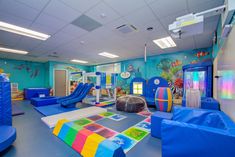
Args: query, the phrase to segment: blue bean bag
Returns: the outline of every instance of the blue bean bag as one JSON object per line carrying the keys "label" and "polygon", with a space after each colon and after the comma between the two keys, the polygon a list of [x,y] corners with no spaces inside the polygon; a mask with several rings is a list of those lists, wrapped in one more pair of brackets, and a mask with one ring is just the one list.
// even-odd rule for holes
{"label": "blue bean bag", "polygon": [[7,148],[15,141],[16,137],[16,129],[14,127],[10,126],[0,125],[0,152],[1,152]]}

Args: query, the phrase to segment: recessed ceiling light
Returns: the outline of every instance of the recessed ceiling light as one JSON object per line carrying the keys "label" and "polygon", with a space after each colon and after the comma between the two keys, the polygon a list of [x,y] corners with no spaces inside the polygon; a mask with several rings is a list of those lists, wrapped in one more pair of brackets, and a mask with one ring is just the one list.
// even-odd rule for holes
{"label": "recessed ceiling light", "polygon": [[176,47],[176,45],[172,38],[169,36],[164,38],[153,40],[154,43],[158,45],[161,49],[171,48],[172,47]]}
{"label": "recessed ceiling light", "polygon": [[84,64],[89,62],[86,61],[74,59],[72,59],[71,62],[82,63]]}
{"label": "recessed ceiling light", "polygon": [[102,56],[110,58],[116,58],[120,56],[117,56],[117,55],[106,52],[103,52],[98,54],[101,56]]}
{"label": "recessed ceiling light", "polygon": [[6,31],[17,34],[33,38],[41,40],[46,40],[51,36],[43,33],[38,32],[28,29],[14,25],[0,21],[0,30]]}
{"label": "recessed ceiling light", "polygon": [[29,53],[26,51],[21,50],[13,49],[8,48],[0,47],[0,52],[14,53],[19,54],[23,54],[24,55]]}

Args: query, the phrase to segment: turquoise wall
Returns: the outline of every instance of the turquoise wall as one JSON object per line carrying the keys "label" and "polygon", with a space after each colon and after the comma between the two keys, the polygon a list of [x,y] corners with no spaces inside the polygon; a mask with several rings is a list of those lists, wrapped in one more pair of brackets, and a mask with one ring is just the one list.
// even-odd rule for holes
{"label": "turquoise wall", "polygon": [[123,79],[119,77],[118,82],[118,86],[123,89],[126,93],[129,93],[129,85],[131,80],[136,77],[142,77],[146,79],[150,79],[150,78],[155,76],[159,76],[163,77],[168,80],[169,83],[172,84],[172,88],[176,88],[174,86],[175,83],[176,85],[176,81],[182,81],[182,66],[187,64],[200,62],[203,61],[212,59],[212,48],[204,48],[206,49],[202,49],[183,51],[166,54],[164,54],[153,56],[147,57],[147,62],[145,63],[143,58],[136,59],[124,61],[121,62],[121,66],[122,72],[127,71],[131,73],[131,77],[127,79]]}
{"label": "turquoise wall", "polygon": [[93,70],[93,66],[84,66],[80,65],[72,64],[57,62],[49,62],[43,63],[39,62],[23,61],[18,60],[2,59],[0,57],[0,70],[2,69],[4,72],[10,74],[10,81],[16,83],[18,83],[20,91],[21,90],[25,89],[23,88],[38,87],[53,87],[53,72],[55,68],[58,69],[65,69],[69,71],[67,72],[74,72],[73,69],[84,71],[88,71]]}
{"label": "turquoise wall", "polygon": [[58,69],[67,70],[69,73],[79,71],[84,71],[89,72],[93,71],[93,66],[86,66],[74,64],[63,63],[59,62],[53,62],[51,61],[47,63],[48,69],[48,79],[47,86],[52,87],[53,87],[54,73],[54,69]]}
{"label": "turquoise wall", "polygon": [[0,59],[0,69],[4,70],[4,73],[6,73],[10,74],[10,78],[11,82],[18,83],[19,89],[22,90],[23,88],[36,87],[45,87],[46,81],[45,72],[46,67],[44,63],[34,62],[24,61],[12,60],[4,59]]}

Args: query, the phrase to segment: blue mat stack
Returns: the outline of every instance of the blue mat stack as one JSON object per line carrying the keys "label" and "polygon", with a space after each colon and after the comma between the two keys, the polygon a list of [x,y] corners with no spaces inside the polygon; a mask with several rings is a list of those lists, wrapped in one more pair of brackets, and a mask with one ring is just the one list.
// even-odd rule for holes
{"label": "blue mat stack", "polygon": [[12,119],[11,102],[11,87],[10,82],[1,82],[0,80],[0,125],[12,125]]}
{"label": "blue mat stack", "polygon": [[12,125],[12,119],[11,100],[11,86],[8,78],[6,74],[0,74],[0,152],[1,152],[7,148],[15,141],[16,137],[16,129],[10,125]]}

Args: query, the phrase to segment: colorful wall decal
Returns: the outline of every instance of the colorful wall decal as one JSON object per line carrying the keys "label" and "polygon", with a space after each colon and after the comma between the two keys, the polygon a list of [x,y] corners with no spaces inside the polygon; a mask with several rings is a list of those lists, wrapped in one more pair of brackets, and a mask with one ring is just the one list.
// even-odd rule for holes
{"label": "colorful wall decal", "polygon": [[88,117],[86,118],[93,121],[97,121],[103,119],[103,117],[98,115],[95,115],[93,116]]}
{"label": "colorful wall decal", "polygon": [[151,124],[147,122],[143,121],[135,125],[136,127],[144,130],[148,132],[152,131],[151,130]]}
{"label": "colorful wall decal", "polygon": [[122,134],[119,134],[117,135],[110,140],[120,145],[123,149],[126,154],[130,149],[134,147],[137,142],[126,136]]}
{"label": "colorful wall decal", "polygon": [[150,123],[151,123],[151,117],[149,117],[144,120],[144,121]]}
{"label": "colorful wall decal", "polygon": [[108,118],[115,121],[120,121],[128,117],[118,114],[116,114]]}
{"label": "colorful wall decal", "polygon": [[142,111],[136,114],[143,116],[148,117],[152,115],[152,113],[148,111]]}
{"label": "colorful wall decal", "polygon": [[148,135],[148,132],[139,128],[134,127],[130,127],[130,128],[124,131],[123,134],[137,141],[139,141],[143,139],[144,137]]}
{"label": "colorful wall decal", "polygon": [[105,112],[98,115],[105,117],[109,117],[115,114],[111,112]]}
{"label": "colorful wall decal", "polygon": [[86,118],[81,118],[83,119],[80,119],[76,121],[73,122],[76,124],[82,126],[84,126],[88,124],[92,123],[92,121]]}
{"label": "colorful wall decal", "polygon": [[107,128],[104,128],[96,132],[98,134],[106,138],[110,138],[116,135],[118,133],[112,130]]}
{"label": "colorful wall decal", "polygon": [[83,127],[89,130],[94,132],[98,132],[100,130],[104,129],[104,126],[94,123],[90,124],[89,124]]}

